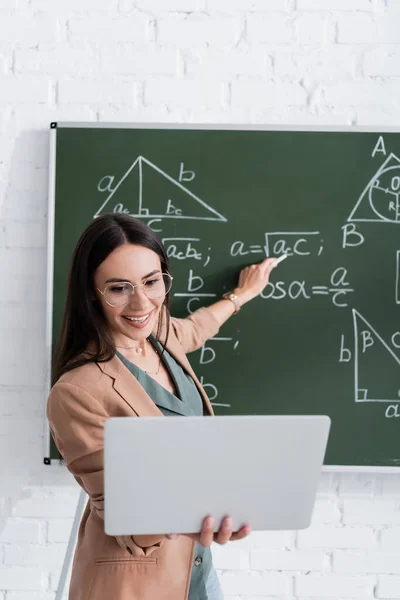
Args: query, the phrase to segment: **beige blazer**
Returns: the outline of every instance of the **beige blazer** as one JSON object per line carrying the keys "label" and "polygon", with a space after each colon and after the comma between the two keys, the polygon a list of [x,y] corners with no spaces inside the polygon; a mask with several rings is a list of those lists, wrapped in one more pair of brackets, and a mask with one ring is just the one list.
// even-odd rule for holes
{"label": "beige blazer", "polygon": [[[90,363],[72,370],[62,376],[52,388],[48,401],[47,414],[55,442],[69,469],[79,484],[90,496],[80,525],[77,546],[74,558],[69,596],[69,600],[186,600],[188,596],[194,549],[194,541],[182,535],[176,540],[169,540],[160,536],[134,536],[133,541],[133,556],[120,547],[115,538],[104,534],[103,431],[105,421],[110,417],[121,416],[164,416],[135,378],[115,355],[108,363]],[[206,308],[201,308],[186,319],[172,319],[167,349],[192,377],[202,396],[205,414],[213,414],[211,405],[185,354],[197,349],[218,332],[218,322]],[[127,476],[134,477],[136,464],[132,464]]]}

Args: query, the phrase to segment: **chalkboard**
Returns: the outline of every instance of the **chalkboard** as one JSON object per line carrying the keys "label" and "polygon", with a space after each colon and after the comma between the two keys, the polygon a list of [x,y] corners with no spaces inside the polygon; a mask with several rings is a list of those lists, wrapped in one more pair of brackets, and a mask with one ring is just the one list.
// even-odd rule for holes
{"label": "chalkboard", "polygon": [[400,466],[399,432],[400,424],[400,238],[400,134],[395,131],[268,129],[246,127],[52,124],[49,248],[51,252],[49,284],[54,291],[50,307],[53,344],[59,332],[65,297],[68,262],[80,233],[93,218],[108,212],[125,212],[139,217],[161,235],[170,257],[173,277],[172,314],[182,317],[201,306],[210,304],[235,286],[240,268],[269,256],[290,255],[273,272],[266,290],[226,323],[217,336],[189,357],[213,404],[216,414],[328,414],[333,421],[325,465],[368,467]]}

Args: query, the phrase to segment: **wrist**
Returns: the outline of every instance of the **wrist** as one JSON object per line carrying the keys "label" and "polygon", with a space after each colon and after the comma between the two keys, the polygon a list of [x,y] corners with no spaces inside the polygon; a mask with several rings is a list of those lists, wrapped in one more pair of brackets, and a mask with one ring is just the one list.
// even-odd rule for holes
{"label": "wrist", "polygon": [[234,288],[233,293],[237,296],[237,300],[240,305],[241,307],[252,299],[249,294],[249,293],[244,290],[241,288]]}

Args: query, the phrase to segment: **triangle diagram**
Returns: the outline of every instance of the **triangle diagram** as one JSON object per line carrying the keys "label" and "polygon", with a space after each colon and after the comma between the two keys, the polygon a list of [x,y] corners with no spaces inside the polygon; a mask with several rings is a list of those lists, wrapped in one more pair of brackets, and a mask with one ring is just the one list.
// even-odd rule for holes
{"label": "triangle diagram", "polygon": [[357,311],[353,308],[354,342],[354,394],[355,402],[398,402],[400,397],[400,359],[367,320]]}
{"label": "triangle diagram", "polygon": [[122,206],[124,211],[138,218],[181,219],[208,220],[227,222],[226,218],[211,207],[179,182],[170,176],[146,158],[139,156],[132,164],[113,189],[94,216],[95,218],[106,212],[119,211]]}
{"label": "triangle diagram", "polygon": [[400,222],[400,160],[395,154],[391,153],[380,167],[364,189],[350,215],[347,220],[350,222],[389,222],[396,223]]}

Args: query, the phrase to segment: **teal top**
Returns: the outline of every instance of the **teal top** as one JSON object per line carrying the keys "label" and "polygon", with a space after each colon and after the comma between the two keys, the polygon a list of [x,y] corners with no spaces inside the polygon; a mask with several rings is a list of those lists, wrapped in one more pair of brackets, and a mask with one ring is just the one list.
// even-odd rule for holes
{"label": "teal top", "polygon": [[[117,356],[135,377],[162,413],[166,416],[203,416],[203,402],[198,390],[192,378],[165,349],[162,357],[163,363],[168,370],[177,391],[177,396],[171,393],[144,371],[123,356],[120,352],[116,352]],[[212,556],[210,548],[205,548],[196,542],[191,578],[188,600],[207,600],[206,583],[212,567]],[[149,340],[161,355],[162,347],[152,335]]]}

